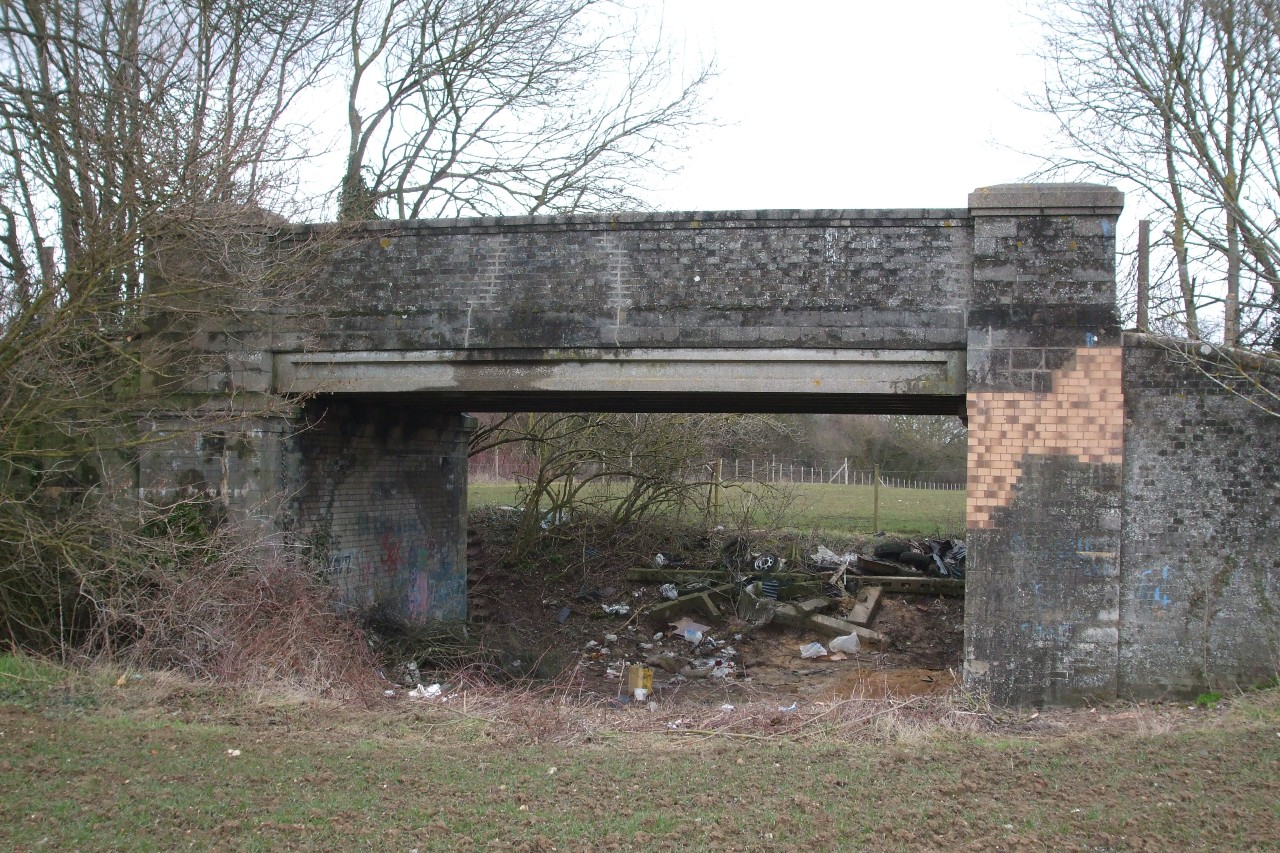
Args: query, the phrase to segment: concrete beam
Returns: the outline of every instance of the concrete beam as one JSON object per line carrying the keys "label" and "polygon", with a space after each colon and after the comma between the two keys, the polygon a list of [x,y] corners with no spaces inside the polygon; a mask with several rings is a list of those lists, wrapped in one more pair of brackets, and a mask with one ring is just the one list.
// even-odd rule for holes
{"label": "concrete beam", "polygon": [[932,395],[962,396],[965,392],[966,374],[965,352],[941,350],[713,349],[577,349],[573,350],[445,350],[283,353],[274,356],[275,390],[280,393],[426,393],[481,394],[521,392],[685,394]]}

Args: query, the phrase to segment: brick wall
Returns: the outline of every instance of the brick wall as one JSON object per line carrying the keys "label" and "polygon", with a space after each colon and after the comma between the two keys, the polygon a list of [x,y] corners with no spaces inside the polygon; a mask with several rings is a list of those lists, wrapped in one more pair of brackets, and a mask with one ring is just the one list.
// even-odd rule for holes
{"label": "brick wall", "polygon": [[[1188,344],[1128,333],[1125,348],[1126,450],[1120,664],[1120,690],[1127,696],[1192,695],[1208,689],[1247,686],[1280,673],[1280,427],[1274,403],[1280,399],[1280,371],[1246,363],[1243,372],[1213,355],[1206,357]],[[1248,402],[1250,396],[1271,405],[1272,414]]]}
{"label": "brick wall", "polygon": [[962,348],[972,249],[972,233],[964,210],[762,211],[743,213],[637,214],[371,223],[357,232],[338,235],[323,227],[297,229],[292,240],[333,239],[335,248],[310,295],[311,307],[326,317],[309,341],[318,350],[799,346],[803,347]]}
{"label": "brick wall", "polygon": [[253,521],[263,535],[270,537],[275,529],[286,490],[288,445],[295,426],[286,414],[239,416],[229,413],[225,416],[207,415],[197,424],[182,414],[148,416],[140,425],[147,438],[139,447],[139,496],[146,501],[161,506],[191,498],[212,499],[222,506],[233,521]]}
{"label": "brick wall", "polygon": [[1112,189],[1086,186],[1046,187],[1011,185],[976,192],[969,197],[974,220],[974,278],[968,326],[968,407],[970,438],[965,652],[967,684],[1009,704],[1071,703],[1116,695],[1119,618],[1118,594],[1123,406],[1119,325],[1114,302],[1114,226],[1122,197]]}
{"label": "brick wall", "polygon": [[[1078,348],[1071,362],[1049,373],[1047,391],[975,392],[967,400],[971,427],[968,436],[969,473],[968,528],[983,529],[994,527],[994,511],[1010,506],[1026,460],[1033,456],[1069,455],[1081,463],[1119,465],[1123,460],[1123,392],[1121,384],[1122,347]],[[1014,363],[1044,364],[1044,350],[1034,349],[1012,352]]]}
{"label": "brick wall", "polygon": [[359,609],[379,603],[415,620],[457,620],[466,618],[465,535],[467,444],[474,420],[466,416],[368,400],[338,401],[324,399],[307,407],[307,427],[296,436],[297,458],[294,534],[315,549],[346,603]]}

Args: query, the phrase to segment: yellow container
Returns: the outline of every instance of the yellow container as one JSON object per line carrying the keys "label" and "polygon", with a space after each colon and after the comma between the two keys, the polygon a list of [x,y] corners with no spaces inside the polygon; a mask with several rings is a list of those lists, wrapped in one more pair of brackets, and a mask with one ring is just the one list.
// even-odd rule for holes
{"label": "yellow container", "polygon": [[648,691],[652,691],[653,673],[652,668],[641,666],[628,666],[626,671],[628,692],[633,692],[637,689],[642,689]]}

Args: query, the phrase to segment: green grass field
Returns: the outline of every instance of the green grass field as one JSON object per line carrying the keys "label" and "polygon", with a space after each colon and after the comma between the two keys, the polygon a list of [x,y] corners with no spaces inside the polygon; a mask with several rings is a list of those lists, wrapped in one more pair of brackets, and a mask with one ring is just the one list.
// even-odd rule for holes
{"label": "green grass field", "polygon": [[[765,496],[746,489],[727,488],[723,495],[721,523],[736,524],[748,516],[751,527],[823,532],[844,535],[868,535],[877,532],[873,527],[873,488],[869,486],[848,486],[833,484],[796,484],[773,496]],[[965,525],[965,492],[881,487],[880,493],[879,529],[904,536],[963,537]],[[516,485],[472,483],[469,488],[469,505],[473,507],[514,503],[516,496]]]}
{"label": "green grass field", "polygon": [[1103,706],[1092,712],[1018,712],[992,716],[980,706],[934,700],[803,702],[798,712],[777,713],[774,702],[735,698],[735,711],[607,709],[519,695],[499,705],[388,700],[368,709],[169,682],[141,674],[120,688],[109,674],[86,686],[84,676],[0,663],[0,794],[4,801],[0,850],[376,850],[380,851],[833,850],[1273,850],[1280,821],[1280,697],[1274,689],[1235,697],[1211,709]]}

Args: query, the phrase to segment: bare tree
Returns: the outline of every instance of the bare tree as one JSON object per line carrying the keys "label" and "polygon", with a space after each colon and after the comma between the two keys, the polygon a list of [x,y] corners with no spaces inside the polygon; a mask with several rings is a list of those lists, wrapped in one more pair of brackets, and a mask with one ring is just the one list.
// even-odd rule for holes
{"label": "bare tree", "polygon": [[732,447],[757,446],[783,428],[779,422],[767,416],[669,413],[528,413],[491,416],[473,436],[470,453],[474,456],[496,447],[511,446],[522,450],[528,473],[518,478],[522,517],[507,559],[518,563],[544,534],[541,527],[545,521],[567,519],[584,512],[609,529],[618,530],[661,516],[665,521],[708,518],[714,508],[708,505],[714,471],[713,461]]}
{"label": "bare tree", "polygon": [[1172,305],[1185,333],[1194,339],[1204,335],[1204,308],[1221,305],[1223,344],[1280,348],[1280,91],[1280,9],[1273,0],[1064,0],[1044,5],[1042,19],[1048,33],[1044,52],[1051,74],[1035,105],[1058,118],[1064,144],[1053,160],[1055,169],[1100,176],[1134,185],[1163,220],[1164,239],[1156,243],[1171,255],[1164,284],[1172,285],[1176,301]]}
{"label": "bare tree", "polygon": [[645,43],[636,33],[632,13],[610,0],[353,0],[345,46],[348,139],[345,168],[340,187],[340,214],[343,219],[561,212],[635,206],[639,173],[661,167],[660,154],[679,144],[684,134],[700,121],[700,93],[711,72],[705,66],[682,80],[675,59],[658,44]]}
{"label": "bare tree", "polygon": [[[130,450],[149,438],[138,434],[140,359],[137,343],[158,299],[173,313],[176,293],[202,294],[201,311],[259,280],[264,272],[234,258],[273,221],[262,209],[285,174],[291,147],[282,120],[293,99],[310,85],[325,62],[336,18],[305,0],[232,0],[226,3],[132,0],[101,4],[0,0],[0,616],[11,641],[64,640],[91,619],[91,608],[146,557],[120,544],[146,540],[125,529],[123,514],[102,508],[111,495],[106,481],[128,468]],[[146,280],[159,245],[181,245],[188,253],[185,279],[171,279],[161,294]],[[182,348],[172,323],[152,345]]]}

